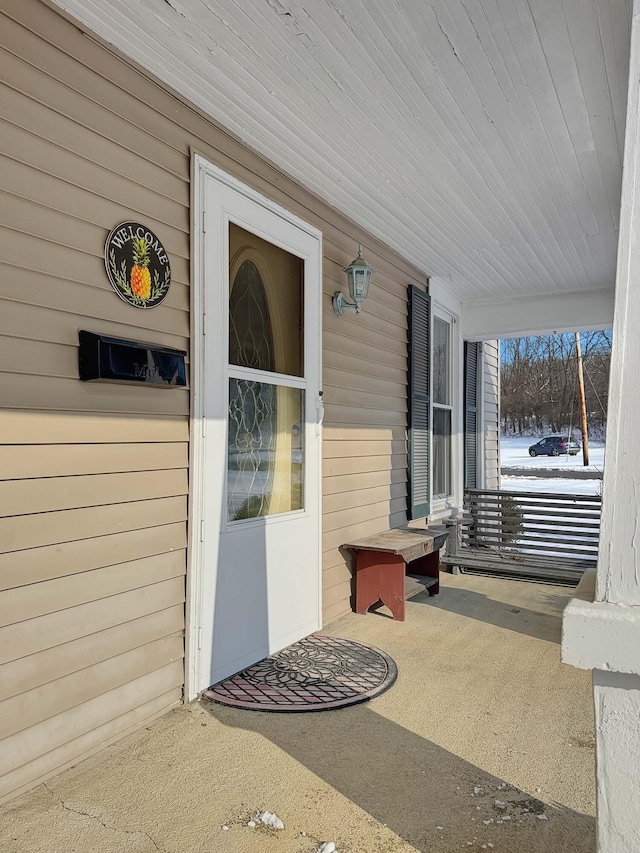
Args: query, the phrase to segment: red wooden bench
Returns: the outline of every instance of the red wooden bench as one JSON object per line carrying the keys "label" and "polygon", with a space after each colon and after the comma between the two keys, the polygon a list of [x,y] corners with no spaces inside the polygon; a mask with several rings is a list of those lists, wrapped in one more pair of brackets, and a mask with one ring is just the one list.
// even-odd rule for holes
{"label": "red wooden bench", "polygon": [[425,529],[404,527],[390,530],[348,543],[343,546],[356,551],[356,613],[364,614],[380,599],[392,612],[394,618],[402,622],[405,618],[405,599],[427,589],[431,596],[439,593],[439,552],[448,535],[448,531],[441,529]]}

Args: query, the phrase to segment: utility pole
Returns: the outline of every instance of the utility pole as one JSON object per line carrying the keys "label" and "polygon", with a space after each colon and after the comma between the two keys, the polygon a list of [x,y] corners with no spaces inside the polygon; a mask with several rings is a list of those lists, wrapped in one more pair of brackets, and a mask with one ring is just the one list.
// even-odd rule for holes
{"label": "utility pole", "polygon": [[575,333],[576,355],[578,383],[581,417],[581,424],[583,443],[582,451],[583,453],[583,466],[589,466],[589,454],[586,409],[582,359],[579,331]]}

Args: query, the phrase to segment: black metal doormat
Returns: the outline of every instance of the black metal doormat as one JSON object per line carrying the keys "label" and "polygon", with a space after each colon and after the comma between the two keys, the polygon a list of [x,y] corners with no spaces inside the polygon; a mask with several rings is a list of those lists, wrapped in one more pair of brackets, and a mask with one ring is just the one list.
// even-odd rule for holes
{"label": "black metal doormat", "polygon": [[302,712],[330,710],[360,703],[384,692],[392,686],[397,677],[397,667],[393,659],[381,650],[352,640],[320,634],[313,634],[212,686],[203,692],[202,697],[219,703],[249,710],[272,712]]}

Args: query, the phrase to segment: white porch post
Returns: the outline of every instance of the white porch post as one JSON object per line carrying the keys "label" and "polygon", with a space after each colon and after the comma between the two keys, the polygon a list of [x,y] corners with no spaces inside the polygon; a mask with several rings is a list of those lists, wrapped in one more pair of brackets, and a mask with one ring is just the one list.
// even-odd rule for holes
{"label": "white porch post", "polygon": [[585,578],[565,613],[563,627],[563,660],[578,667],[593,669],[596,734],[598,835],[598,853],[637,853],[640,849],[640,438],[640,281],[640,0],[634,0],[614,319],[608,422],[603,491],[603,509],[597,578]]}

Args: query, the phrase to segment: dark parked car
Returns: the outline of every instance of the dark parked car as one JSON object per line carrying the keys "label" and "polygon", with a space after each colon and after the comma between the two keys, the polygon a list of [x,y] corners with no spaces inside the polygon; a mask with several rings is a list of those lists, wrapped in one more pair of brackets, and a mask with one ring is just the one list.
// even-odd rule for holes
{"label": "dark parked car", "polygon": [[581,448],[578,442],[566,436],[550,436],[540,440],[529,448],[529,456],[534,457],[544,455],[558,456],[562,454],[577,455]]}

